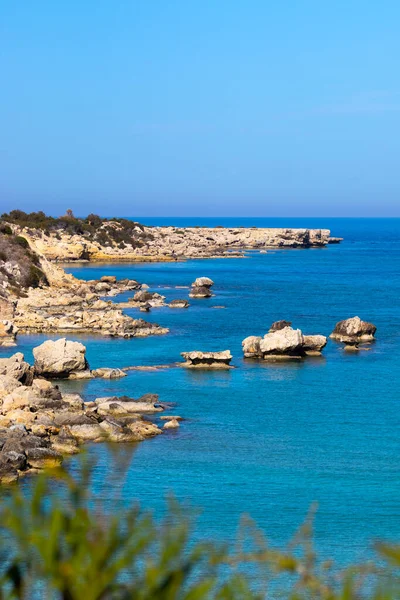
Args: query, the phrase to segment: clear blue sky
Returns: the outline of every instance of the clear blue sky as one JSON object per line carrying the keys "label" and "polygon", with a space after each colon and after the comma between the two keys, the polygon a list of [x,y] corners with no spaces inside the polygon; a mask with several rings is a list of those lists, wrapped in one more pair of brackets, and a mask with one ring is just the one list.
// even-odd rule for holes
{"label": "clear blue sky", "polygon": [[279,216],[400,216],[400,2],[396,0],[343,1],[305,0],[0,0],[0,202],[2,211],[17,207],[27,210],[42,209],[57,215],[69,207],[79,214],[94,211],[101,214],[178,216],[204,215]]}

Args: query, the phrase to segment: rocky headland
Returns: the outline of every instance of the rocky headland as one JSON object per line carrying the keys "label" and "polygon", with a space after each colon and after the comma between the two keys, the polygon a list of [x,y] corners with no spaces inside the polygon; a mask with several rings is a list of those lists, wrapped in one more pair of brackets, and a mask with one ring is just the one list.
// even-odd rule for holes
{"label": "rocky headland", "polygon": [[27,214],[20,211],[11,211],[10,215],[2,215],[3,222],[11,229],[14,234],[25,238],[34,251],[52,261],[64,262],[75,261],[161,261],[182,260],[192,258],[204,258],[242,256],[244,250],[262,250],[270,248],[299,248],[322,247],[332,243],[338,243],[341,238],[331,238],[329,229],[259,228],[190,227],[182,228],[170,226],[151,227],[123,219],[102,219],[96,215],[90,215],[85,219],[76,219],[72,214],[56,219],[40,213]]}

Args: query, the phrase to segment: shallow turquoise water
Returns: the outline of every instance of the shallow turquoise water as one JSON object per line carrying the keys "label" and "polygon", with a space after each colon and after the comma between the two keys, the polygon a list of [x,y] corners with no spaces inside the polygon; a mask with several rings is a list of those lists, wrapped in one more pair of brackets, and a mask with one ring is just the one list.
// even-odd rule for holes
{"label": "shallow turquoise water", "polygon": [[[121,493],[126,503],[136,499],[161,515],[168,492],[203,509],[199,522],[201,535],[233,538],[241,513],[249,512],[273,542],[284,543],[303,520],[311,504],[317,500],[316,542],[323,555],[343,562],[365,558],[375,538],[400,539],[400,510],[399,487],[400,465],[400,358],[400,220],[307,219],[251,220],[252,225],[330,227],[333,234],[346,237],[342,245],[310,250],[276,250],[263,254],[251,253],[247,259],[211,260],[161,264],[75,266],[68,270],[88,280],[106,274],[138,279],[169,298],[187,297],[188,289],[177,289],[173,286],[188,286],[198,276],[210,276],[215,282],[215,298],[191,301],[189,310],[154,309],[148,318],[171,328],[167,336],[128,340],[84,338],[91,367],[166,364],[180,360],[180,352],[187,350],[232,350],[236,369],[226,372],[195,372],[174,368],[151,372],[132,371],[121,381],[64,384],[91,398],[100,395],[158,393],[161,401],[173,403],[172,411],[186,418],[179,431],[166,434],[132,448],[96,446],[90,449],[98,458],[94,483],[96,490],[112,507],[114,494]],[[309,359],[300,363],[262,364],[241,359],[241,340],[248,335],[263,335],[274,320],[287,319],[306,333],[329,334],[338,320],[357,315],[378,325],[377,340],[368,352],[344,354],[340,345],[330,341],[322,359]],[[246,219],[174,220],[179,225],[200,223],[246,225]],[[30,359],[32,347],[41,342],[43,336],[23,336],[19,348]],[[124,458],[127,474],[123,484],[110,480],[123,467],[114,457]],[[141,220],[160,224],[162,220]]]}

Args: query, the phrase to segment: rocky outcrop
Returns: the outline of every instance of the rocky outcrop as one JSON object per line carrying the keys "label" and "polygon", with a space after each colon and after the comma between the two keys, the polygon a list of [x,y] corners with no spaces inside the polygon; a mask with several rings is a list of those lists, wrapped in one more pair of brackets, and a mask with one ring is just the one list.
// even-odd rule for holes
{"label": "rocky outcrop", "polygon": [[31,385],[33,380],[34,373],[33,369],[24,359],[24,355],[21,353],[17,353],[9,358],[4,358],[0,359],[0,385],[4,381],[4,377],[12,379],[20,384]]}
{"label": "rocky outcrop", "polygon": [[124,314],[119,305],[112,302],[102,300],[100,296],[109,295],[114,295],[114,291],[119,292],[140,284],[136,282],[126,283],[115,288],[105,282],[85,282],[79,281],[66,288],[53,288],[29,290],[27,297],[18,299],[14,321],[20,331],[38,333],[96,333],[104,336],[129,338],[164,334],[169,331],[155,323],[149,323],[141,319],[136,319]]}
{"label": "rocky outcrop", "polygon": [[232,368],[230,364],[232,356],[229,350],[217,352],[202,352],[200,351],[184,352],[180,354],[186,361],[181,365],[188,368],[225,369]]}
{"label": "rocky outcrop", "polygon": [[[69,394],[63,393],[49,381],[41,378],[33,378],[33,368],[24,361],[23,355],[17,354],[7,359],[1,359],[0,364],[0,483],[6,484],[15,482],[21,474],[59,465],[65,455],[78,453],[80,445],[88,441],[103,442],[138,442],[162,433],[162,429],[155,423],[145,419],[146,414],[155,419],[164,409],[156,394],[147,394],[137,399],[122,397],[99,398],[94,402],[86,402],[77,394]],[[170,423],[175,417],[168,417]]]}
{"label": "rocky outcrop", "polygon": [[376,327],[374,324],[363,321],[357,316],[344,320],[337,323],[330,337],[335,340],[349,344],[354,344],[364,342],[369,342],[375,339]]}
{"label": "rocky outcrop", "polygon": [[276,329],[267,333],[264,337],[250,336],[244,339],[242,343],[243,352],[245,358],[260,358],[265,360],[290,359],[299,359],[307,355],[320,355],[327,342],[326,337],[319,335],[303,335],[302,331],[287,326],[280,329]]}
{"label": "rocky outcrop", "polygon": [[64,378],[75,372],[86,371],[89,367],[85,355],[86,349],[84,345],[78,342],[70,341],[66,340],[66,337],[55,341],[49,340],[33,349],[35,374],[45,376],[43,377],[60,378]]}
{"label": "rocky outcrop", "polygon": [[205,298],[213,296],[211,291],[211,287],[215,284],[210,278],[204,277],[200,277],[195,280],[192,284],[189,296],[193,298]]}
{"label": "rocky outcrop", "polygon": [[128,301],[127,306],[137,307],[139,308],[150,307],[148,308],[165,306],[165,296],[160,295],[156,292],[151,292],[143,290],[137,292],[132,299]]}
{"label": "rocky outcrop", "polygon": [[272,324],[269,330],[269,333],[271,333],[275,331],[278,331],[287,327],[289,327],[293,324],[290,321],[282,320],[278,321],[277,321]]}
{"label": "rocky outcrop", "polygon": [[12,301],[1,295],[2,293],[7,294],[7,288],[3,289],[0,294],[0,346],[14,346],[18,329],[14,323],[15,305],[15,301]]}

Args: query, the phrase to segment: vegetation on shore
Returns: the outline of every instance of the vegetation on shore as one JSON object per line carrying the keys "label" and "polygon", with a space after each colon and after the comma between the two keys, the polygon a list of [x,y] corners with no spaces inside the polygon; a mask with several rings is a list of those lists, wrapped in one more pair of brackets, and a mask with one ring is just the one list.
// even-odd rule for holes
{"label": "vegetation on shore", "polygon": [[3,489],[0,507],[1,578],[0,597],[6,599],[50,598],[64,600],[200,600],[258,600],[271,597],[297,599],[346,600],[356,599],[387,600],[399,597],[400,546],[378,545],[377,562],[349,568],[343,571],[335,570],[330,563],[320,562],[312,547],[312,521],[305,523],[291,544],[281,551],[270,547],[261,533],[248,521],[242,525],[237,545],[233,548],[214,542],[199,543],[194,542],[186,512],[171,502],[168,517],[160,524],[136,505],[129,508],[114,505],[111,516],[90,494],[90,467],[83,461],[79,474],[74,478],[64,470],[50,472],[38,478],[33,489],[19,486],[10,490]]}
{"label": "vegetation on shore", "polygon": [[19,235],[14,235],[12,230],[7,224],[1,223],[0,226],[0,296],[6,296],[6,289],[19,296],[25,288],[36,287],[47,284],[47,279],[41,267],[38,255],[32,251],[26,238]]}
{"label": "vegetation on shore", "polygon": [[61,234],[78,235],[82,236],[106,246],[117,246],[122,249],[129,245],[133,247],[142,247],[152,236],[145,229],[143,225],[137,222],[122,218],[105,219],[93,213],[84,218],[77,218],[69,208],[65,215],[60,217],[48,216],[42,211],[27,213],[20,210],[14,210],[1,215],[2,227],[6,227],[10,224],[15,225],[21,228],[26,228],[32,233],[38,230],[44,235],[49,236],[53,233],[58,240]]}

